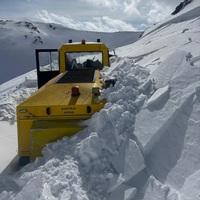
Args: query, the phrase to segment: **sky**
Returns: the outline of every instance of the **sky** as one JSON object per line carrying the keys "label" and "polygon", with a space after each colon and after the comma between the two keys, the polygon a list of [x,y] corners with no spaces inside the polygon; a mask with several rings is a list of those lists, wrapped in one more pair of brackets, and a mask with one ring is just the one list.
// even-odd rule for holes
{"label": "sky", "polygon": [[80,30],[97,31],[101,32],[126,31],[142,31],[153,24],[157,22],[162,20],[168,16],[173,12],[175,8],[182,0],[97,0],[44,0],[0,0],[0,19],[27,19],[35,21],[40,21],[50,23],[56,23],[61,24],[68,27]]}

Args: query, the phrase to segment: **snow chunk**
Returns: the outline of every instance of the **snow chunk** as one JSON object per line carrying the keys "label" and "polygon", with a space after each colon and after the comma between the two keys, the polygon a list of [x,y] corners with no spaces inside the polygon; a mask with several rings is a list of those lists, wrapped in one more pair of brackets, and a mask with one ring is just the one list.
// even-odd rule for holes
{"label": "snow chunk", "polygon": [[117,186],[118,188],[120,184],[121,185],[124,181],[123,175],[121,174],[117,174],[119,175],[111,175],[109,182],[108,191],[107,189],[108,193],[114,192],[112,191],[116,190]]}
{"label": "snow chunk", "polygon": [[137,189],[129,186],[125,184],[124,185],[124,180],[122,174],[118,174],[120,175],[111,175],[109,182],[108,193],[110,194],[108,200],[129,200],[133,199],[137,191]]}
{"label": "snow chunk", "polygon": [[135,188],[132,188],[125,190],[124,200],[132,200],[134,198],[137,191],[137,189]]}
{"label": "snow chunk", "polygon": [[121,184],[117,189],[118,190],[113,191],[110,195],[108,199],[109,200],[127,200],[132,199],[134,198],[137,191],[137,189],[126,185],[125,184]]}
{"label": "snow chunk", "polygon": [[18,87],[17,85],[17,89],[24,88],[36,88],[37,86],[37,80],[36,79],[32,79],[28,77],[25,77],[24,83],[23,81]]}
{"label": "snow chunk", "polygon": [[78,154],[80,160],[83,165],[88,167],[88,171],[91,167],[91,164],[93,160],[97,159],[102,150],[102,144],[99,139],[97,133],[94,132],[90,134],[90,136],[79,143],[77,145],[77,149],[75,153],[76,154]]}
{"label": "snow chunk", "polygon": [[150,200],[148,199],[154,200],[152,199],[161,200],[180,200],[179,195],[176,191],[171,188],[169,187],[171,186],[163,185],[152,176],[150,176],[150,177],[144,188],[145,192],[144,193],[144,197],[141,199],[146,200]]}
{"label": "snow chunk", "polygon": [[160,88],[157,90],[156,91],[150,98],[149,100],[148,98],[147,105],[149,106],[157,103],[163,99],[169,92],[170,88],[169,85],[165,85],[167,86]]}
{"label": "snow chunk", "polygon": [[128,146],[125,152],[125,160],[124,177],[126,182],[132,178],[138,173],[144,169],[145,168],[144,159],[136,142],[131,139],[130,138]]}
{"label": "snow chunk", "polygon": [[117,154],[114,158],[112,162],[113,167],[118,171],[118,172],[123,174],[124,180],[126,182],[133,178],[136,174],[143,170],[145,167],[144,159],[140,151],[140,149],[135,141],[131,139],[127,142],[128,143],[124,142],[122,143]]}
{"label": "snow chunk", "polygon": [[181,200],[185,200],[198,199],[200,198],[200,170],[190,176],[185,182],[181,191],[182,195],[181,196]]}

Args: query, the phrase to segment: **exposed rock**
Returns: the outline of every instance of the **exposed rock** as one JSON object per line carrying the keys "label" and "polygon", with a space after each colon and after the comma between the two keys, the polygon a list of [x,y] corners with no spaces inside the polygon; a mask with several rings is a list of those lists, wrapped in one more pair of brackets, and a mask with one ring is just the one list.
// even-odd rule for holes
{"label": "exposed rock", "polygon": [[171,15],[175,15],[176,14],[185,8],[185,6],[186,6],[192,2],[194,0],[185,0],[178,5],[173,13],[171,13]]}

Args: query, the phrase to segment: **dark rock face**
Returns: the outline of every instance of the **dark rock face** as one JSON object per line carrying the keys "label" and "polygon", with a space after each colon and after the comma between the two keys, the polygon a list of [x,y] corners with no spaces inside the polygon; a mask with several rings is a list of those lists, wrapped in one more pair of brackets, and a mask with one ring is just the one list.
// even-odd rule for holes
{"label": "dark rock face", "polygon": [[178,5],[173,13],[170,14],[173,15],[174,15],[181,11],[183,8],[184,10],[184,7],[191,3],[193,0],[184,0],[184,2],[182,2]]}

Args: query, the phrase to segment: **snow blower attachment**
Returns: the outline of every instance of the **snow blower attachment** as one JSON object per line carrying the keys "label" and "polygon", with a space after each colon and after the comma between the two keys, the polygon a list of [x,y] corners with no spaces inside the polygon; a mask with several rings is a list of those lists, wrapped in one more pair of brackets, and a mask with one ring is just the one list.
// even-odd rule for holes
{"label": "snow blower attachment", "polygon": [[17,107],[18,142],[19,165],[24,165],[31,161],[34,161],[36,157],[41,156],[43,147],[48,143],[56,141],[65,136],[71,136],[84,128],[81,122],[91,117],[96,112],[102,109],[106,101],[100,98],[100,91],[103,86],[103,84],[100,78],[100,70],[105,66],[109,66],[109,51],[107,47],[98,40],[97,42],[89,43],[84,40],[80,43],[73,43],[70,39],[69,43],[62,45],[60,49],[36,49],[36,59],[38,83],[38,90],[32,95]]}

